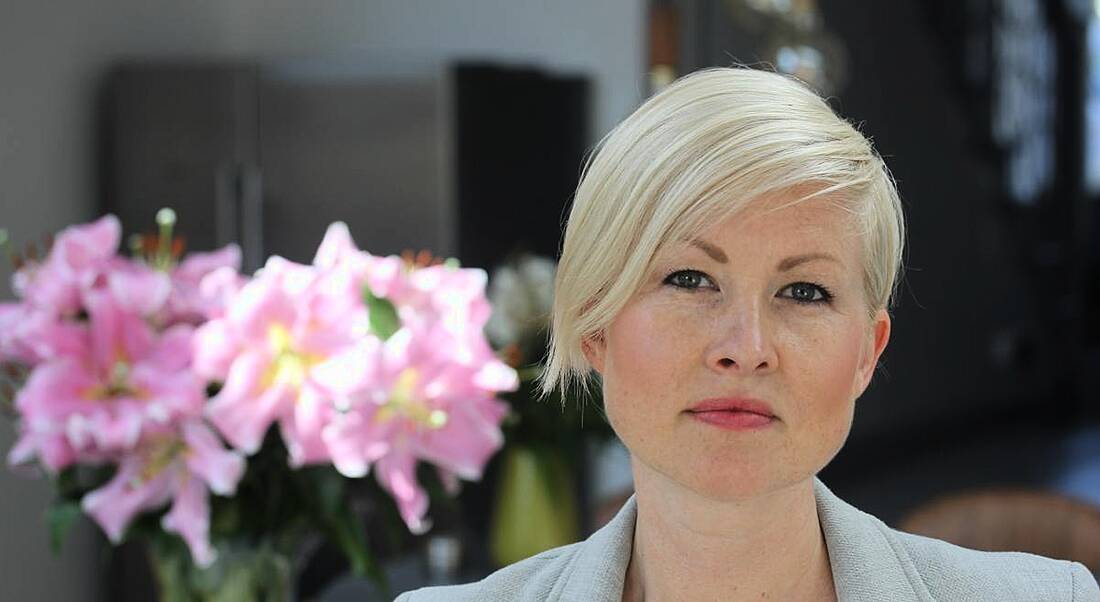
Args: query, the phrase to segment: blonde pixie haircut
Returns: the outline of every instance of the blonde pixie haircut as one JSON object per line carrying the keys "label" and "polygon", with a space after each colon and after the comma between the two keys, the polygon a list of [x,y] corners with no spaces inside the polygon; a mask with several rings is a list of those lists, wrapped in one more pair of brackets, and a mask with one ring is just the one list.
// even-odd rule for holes
{"label": "blonde pixie haircut", "polygon": [[544,396],[558,389],[566,393],[574,383],[587,391],[592,368],[582,354],[582,340],[599,336],[642,284],[656,253],[669,241],[690,240],[706,228],[741,211],[753,200],[767,193],[792,189],[811,191],[790,204],[821,196],[851,213],[864,249],[864,288],[869,316],[892,305],[902,258],[904,223],[900,201],[892,177],[868,140],[846,121],[836,115],[821,97],[796,79],[770,72],[739,67],[706,69],[684,76],[650,99],[604,137],[585,164],[568,221],[556,280],[547,363],[539,387]]}

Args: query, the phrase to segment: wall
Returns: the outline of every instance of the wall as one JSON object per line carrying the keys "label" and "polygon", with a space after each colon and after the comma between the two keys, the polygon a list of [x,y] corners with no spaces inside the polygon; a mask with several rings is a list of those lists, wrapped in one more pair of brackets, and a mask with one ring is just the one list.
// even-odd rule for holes
{"label": "wall", "polygon": [[[27,0],[3,0],[0,7],[0,225],[22,243],[96,215],[93,101],[99,76],[115,59],[160,57],[263,58],[371,57],[433,68],[446,59],[460,57],[539,62],[549,68],[590,73],[594,77],[592,131],[597,139],[636,105],[643,93],[643,32],[644,4],[641,0],[553,1],[468,0],[463,2],[404,1],[194,0],[183,2],[136,0],[34,2]],[[88,523],[76,530],[59,559],[49,555],[45,526],[39,518],[51,495],[47,482],[21,479],[5,469],[0,474],[0,600],[91,600],[97,598],[98,536]],[[0,452],[11,448],[12,428],[0,426]],[[9,281],[10,265],[0,264],[0,281]],[[8,286],[0,284],[0,299],[10,298]]]}

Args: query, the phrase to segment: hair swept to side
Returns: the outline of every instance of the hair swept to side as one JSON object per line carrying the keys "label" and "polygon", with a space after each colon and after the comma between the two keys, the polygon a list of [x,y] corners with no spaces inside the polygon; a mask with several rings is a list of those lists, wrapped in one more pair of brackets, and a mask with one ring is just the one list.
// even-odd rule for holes
{"label": "hair swept to side", "polygon": [[905,230],[902,208],[894,180],[869,140],[802,82],[786,75],[740,67],[704,69],[684,76],[648,100],[606,135],[586,160],[567,223],[556,280],[547,362],[538,386],[543,397],[560,388],[565,399],[575,385],[587,393],[593,372],[581,349],[582,340],[599,335],[640,286],[657,251],[669,241],[685,239],[742,210],[752,200],[770,192],[801,187],[810,191],[795,203],[822,195],[844,199],[844,207],[854,215],[864,248],[864,289],[869,315],[892,306],[902,262]]}

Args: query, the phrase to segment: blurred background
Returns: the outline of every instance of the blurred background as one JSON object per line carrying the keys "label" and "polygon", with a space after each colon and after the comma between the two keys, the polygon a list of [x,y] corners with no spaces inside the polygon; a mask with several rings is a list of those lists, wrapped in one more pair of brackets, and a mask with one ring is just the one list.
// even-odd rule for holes
{"label": "blurred background", "polygon": [[[54,2],[0,1],[0,223],[16,241],[29,241],[111,211],[130,233],[150,228],[157,208],[171,205],[193,250],[239,242],[247,271],[272,253],[307,262],[329,221],[346,220],[359,245],[377,255],[423,249],[492,271],[520,251],[556,258],[562,222],[586,152],[641,101],[677,76],[703,67],[741,63],[792,72],[822,90],[834,107],[871,138],[898,180],[909,225],[907,259],[891,341],[878,376],[859,403],[850,442],[821,476],[837,494],[887,522],[982,546],[981,533],[960,533],[959,522],[1013,524],[1046,552],[1097,564],[1100,535],[1085,546],[1065,533],[1100,527],[1100,194],[1100,7],[1087,0],[602,0],[334,1],[240,0]],[[138,552],[113,554],[90,522],[81,523],[54,557],[40,513],[52,496],[47,483],[18,477],[0,470],[0,599],[146,599],[149,585]],[[596,528],[630,491],[626,453],[607,437],[593,435],[581,444],[574,465],[581,537]],[[460,574],[474,579],[490,570],[485,541],[501,467],[494,462],[482,483],[466,488],[459,517],[470,535]],[[366,594],[336,559],[319,552],[301,576],[302,597],[339,600]],[[430,538],[421,536],[378,551],[397,587],[424,585]],[[13,429],[0,429],[0,449],[11,447]],[[3,263],[0,278],[8,282],[12,266]]]}

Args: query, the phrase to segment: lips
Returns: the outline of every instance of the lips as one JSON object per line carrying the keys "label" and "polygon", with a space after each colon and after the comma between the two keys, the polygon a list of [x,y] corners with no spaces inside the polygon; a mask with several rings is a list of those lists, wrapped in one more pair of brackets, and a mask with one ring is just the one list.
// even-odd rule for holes
{"label": "lips", "polygon": [[717,412],[744,412],[774,418],[775,414],[767,404],[759,400],[748,398],[713,398],[701,401],[692,406],[688,411],[692,413]]}
{"label": "lips", "polygon": [[773,426],[778,419],[767,404],[758,400],[746,398],[716,398],[701,401],[690,408],[687,412],[690,417],[696,421],[728,431],[763,431]]}

